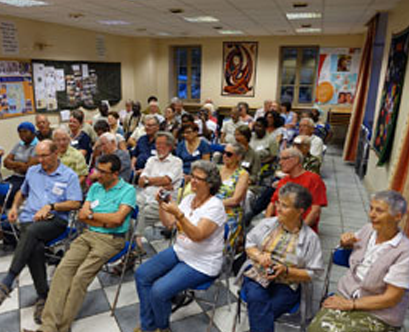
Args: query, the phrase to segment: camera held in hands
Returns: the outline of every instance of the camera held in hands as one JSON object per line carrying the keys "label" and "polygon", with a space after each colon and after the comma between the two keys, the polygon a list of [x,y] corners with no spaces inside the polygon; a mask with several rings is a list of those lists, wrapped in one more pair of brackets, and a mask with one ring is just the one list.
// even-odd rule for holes
{"label": "camera held in hands", "polygon": [[266,268],[266,272],[268,276],[272,276],[275,275],[275,271],[276,272],[274,268],[275,266],[276,265],[272,265]]}
{"label": "camera held in hands", "polygon": [[170,201],[171,197],[171,192],[167,190],[163,189],[161,190],[160,191],[158,196],[161,201],[168,203]]}

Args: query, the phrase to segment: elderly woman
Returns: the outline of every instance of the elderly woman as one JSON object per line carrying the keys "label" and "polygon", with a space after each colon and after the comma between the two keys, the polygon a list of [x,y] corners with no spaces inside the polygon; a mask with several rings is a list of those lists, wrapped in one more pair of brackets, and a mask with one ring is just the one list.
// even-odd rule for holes
{"label": "elderly woman", "polygon": [[339,280],[337,294],[326,299],[321,310],[313,321],[309,329],[310,332],[329,331],[335,332],[348,331],[363,331],[384,332],[399,331],[403,323],[409,300],[409,241],[399,228],[399,224],[407,209],[407,203],[400,193],[393,191],[381,191],[372,196],[369,213],[370,223],[367,224],[356,233],[346,233],[341,236],[341,247],[353,248],[349,261],[350,267],[346,274]]}
{"label": "elderly woman", "polygon": [[239,222],[242,218],[243,208],[242,203],[246,195],[248,186],[249,176],[248,172],[240,166],[242,160],[245,154],[244,148],[237,143],[232,144],[227,144],[223,153],[223,165],[220,169],[220,173],[222,181],[222,184],[218,193],[217,197],[223,200],[228,219],[229,233],[230,242],[232,245],[240,234],[242,227],[239,226]]}
{"label": "elderly woman", "polygon": [[205,160],[210,160],[210,152],[211,154],[210,146],[205,140],[200,138],[198,134],[199,130],[198,126],[194,123],[189,123],[182,126],[182,131],[184,139],[179,143],[176,150],[176,154],[183,162],[183,170],[185,175],[189,175],[191,172],[191,166],[192,162],[202,159]]}
{"label": "elderly woman", "polygon": [[274,331],[274,321],[282,314],[288,312],[300,299],[300,282],[309,282],[323,271],[323,264],[320,243],[317,235],[306,225],[302,219],[303,212],[308,209],[312,202],[312,198],[308,190],[298,184],[288,183],[280,189],[277,207],[277,217],[264,219],[248,234],[246,244],[246,252],[249,259],[243,269],[247,269],[244,273],[243,289],[247,298],[250,328],[251,332],[269,332]]}
{"label": "elderly woman", "polygon": [[196,161],[192,166],[192,189],[194,194],[187,196],[178,207],[172,200],[168,203],[164,200],[160,200],[160,191],[158,196],[160,219],[166,227],[177,227],[178,233],[175,245],[161,252],[140,266],[135,273],[136,284],[140,302],[140,316],[141,328],[135,328],[135,332],[148,331],[167,331],[169,327],[169,320],[171,312],[171,299],[177,294],[186,289],[195,287],[206,282],[213,280],[220,272],[222,264],[223,240],[224,225],[227,219],[222,201],[215,197],[221,183],[220,175],[216,166],[208,161]]}

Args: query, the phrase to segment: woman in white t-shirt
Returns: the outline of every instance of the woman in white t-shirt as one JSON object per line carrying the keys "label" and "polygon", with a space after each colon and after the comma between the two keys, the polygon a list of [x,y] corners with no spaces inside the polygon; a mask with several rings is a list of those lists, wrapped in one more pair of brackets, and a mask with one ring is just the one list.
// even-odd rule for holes
{"label": "woman in white t-shirt", "polygon": [[171,311],[171,299],[177,294],[186,289],[193,288],[206,282],[214,280],[221,271],[224,242],[223,236],[226,219],[225,209],[222,201],[215,197],[221,184],[221,178],[217,167],[209,161],[199,160],[192,164],[192,174],[191,186],[194,194],[187,196],[178,207],[173,201],[166,202],[157,196],[159,203],[159,212],[160,218],[164,225],[170,228],[176,226],[178,231],[175,245],[161,252],[140,266],[135,273],[135,277],[140,303],[140,317],[141,327],[136,328],[135,332],[160,330],[158,331],[168,331]]}

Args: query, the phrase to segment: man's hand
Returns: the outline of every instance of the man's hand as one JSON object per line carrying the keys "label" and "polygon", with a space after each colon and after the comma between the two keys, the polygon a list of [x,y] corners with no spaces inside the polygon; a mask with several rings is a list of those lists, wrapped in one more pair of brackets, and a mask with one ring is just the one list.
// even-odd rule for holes
{"label": "man's hand", "polygon": [[18,210],[15,208],[11,208],[8,214],[8,221],[12,223],[16,222],[18,217]]}
{"label": "man's hand", "polygon": [[92,212],[92,211],[89,207],[84,205],[80,210],[78,216],[78,217],[80,220],[84,220],[88,219],[88,217]]}
{"label": "man's hand", "polygon": [[46,204],[38,211],[37,212],[33,217],[34,221],[38,221],[48,219],[46,218],[50,215],[51,207],[49,204]]}

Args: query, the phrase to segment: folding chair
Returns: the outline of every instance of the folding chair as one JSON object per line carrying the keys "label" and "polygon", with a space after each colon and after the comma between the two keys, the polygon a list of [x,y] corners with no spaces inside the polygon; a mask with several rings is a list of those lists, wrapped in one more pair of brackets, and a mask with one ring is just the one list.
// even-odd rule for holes
{"label": "folding chair", "polygon": [[339,247],[335,247],[331,252],[329,263],[327,269],[325,276],[323,290],[320,304],[321,303],[328,297],[328,294],[330,282],[330,277],[333,265],[334,264],[342,267],[349,268],[349,258],[352,252],[352,249],[350,249]]}
{"label": "folding chair", "polygon": [[[119,297],[122,285],[123,280],[127,269],[131,251],[136,247],[135,237],[133,235],[133,231],[136,224],[139,210],[137,205],[132,213],[129,231],[128,232],[128,239],[125,243],[124,248],[118,253],[109,259],[103,268],[103,271],[107,273],[112,273],[109,268],[109,265],[118,262],[123,259],[122,269],[121,270],[119,283],[117,289],[114,300],[111,310],[111,316],[113,316],[115,312],[116,307]],[[138,262],[141,264],[141,257]]]}
{"label": "folding chair", "polygon": [[3,200],[3,204],[0,208],[0,231],[4,234],[9,234],[13,236],[16,240],[17,242],[18,238],[18,234],[14,224],[7,222],[6,223],[7,218],[6,209],[7,203],[9,199],[10,194],[12,190],[12,184],[11,184],[7,182],[0,182],[0,197],[4,198]]}
{"label": "folding chair", "polygon": [[[297,327],[301,332],[305,332],[309,321],[312,317],[312,302],[313,286],[312,282],[300,283],[301,290],[301,294],[300,301],[293,306],[289,311],[278,318],[276,320],[277,323],[285,325],[292,327]],[[232,332],[236,332],[237,323],[239,323],[241,318],[241,306],[242,302],[247,303],[247,299],[242,287],[238,292],[238,298],[237,309],[233,324]]]}

